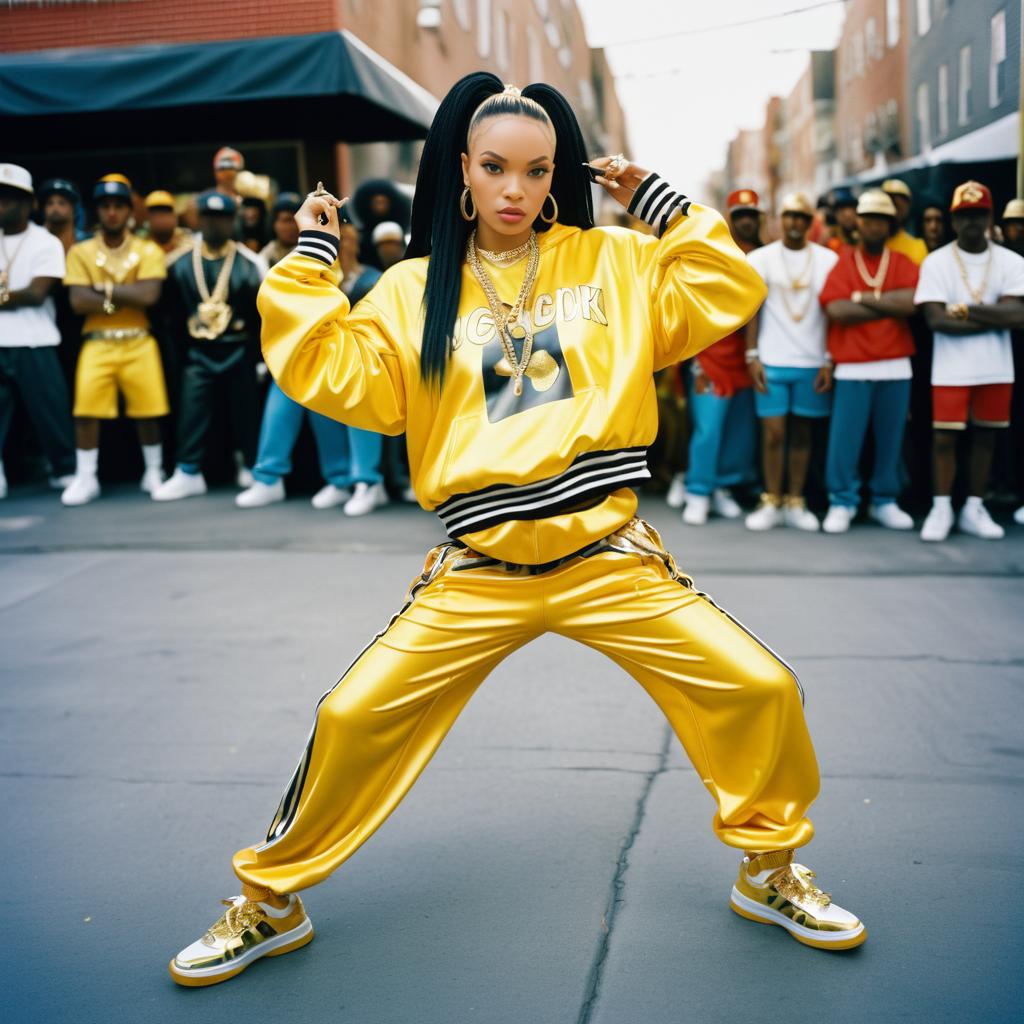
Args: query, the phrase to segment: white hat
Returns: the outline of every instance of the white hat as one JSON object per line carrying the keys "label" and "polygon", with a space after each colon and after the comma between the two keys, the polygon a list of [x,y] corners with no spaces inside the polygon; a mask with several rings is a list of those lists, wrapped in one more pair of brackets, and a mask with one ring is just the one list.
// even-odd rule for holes
{"label": "white hat", "polygon": [[405,235],[403,229],[397,222],[391,221],[387,221],[379,224],[375,227],[372,233],[372,243],[375,245],[382,241],[398,241],[405,242]]}
{"label": "white hat", "polygon": [[32,176],[28,170],[18,165],[7,163],[0,163],[0,185],[18,189],[34,195]]}

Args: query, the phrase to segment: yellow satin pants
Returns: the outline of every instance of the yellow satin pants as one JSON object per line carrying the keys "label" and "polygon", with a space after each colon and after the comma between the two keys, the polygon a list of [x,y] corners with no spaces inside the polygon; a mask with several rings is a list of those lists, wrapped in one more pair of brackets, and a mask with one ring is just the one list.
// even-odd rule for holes
{"label": "yellow satin pants", "polygon": [[536,576],[450,544],[431,550],[422,575],[414,580],[406,604],[318,704],[309,741],[263,844],[238,851],[232,863],[242,882],[282,893],[304,889],[325,879],[374,833],[411,787],[478,686],[504,657],[547,631],[569,637],[609,656],[645,688],[664,712],[717,806],[713,827],[721,841],[739,849],[765,851],[802,846],[814,833],[805,812],[819,790],[818,767],[804,719],[799,683],[784,662],[681,575],[654,529],[635,519],[592,552]]}

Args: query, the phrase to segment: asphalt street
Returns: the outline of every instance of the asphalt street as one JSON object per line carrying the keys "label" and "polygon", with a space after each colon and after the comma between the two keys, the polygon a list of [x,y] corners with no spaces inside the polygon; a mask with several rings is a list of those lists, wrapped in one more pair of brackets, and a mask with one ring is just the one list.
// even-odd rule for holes
{"label": "asphalt street", "polygon": [[1024,996],[1021,814],[1024,810],[1024,527],[999,544],[958,536],[939,546],[863,524],[844,537],[748,533],[736,522],[689,529],[656,498],[641,507],[698,584],[793,663],[802,681],[824,783],[812,813],[818,835],[802,855],[834,898],[864,918],[871,938],[851,954],[821,953],[732,914],[726,906],[738,859],[711,834],[712,803],[651,700],[610,662],[581,646],[548,636],[507,659],[475,696],[419,783],[381,830],[329,881],[304,895],[318,938],[296,954],[257,963],[237,979],[211,989],[181,990],[167,977],[167,959],[205,929],[239,887],[228,865],[233,850],[261,839],[306,738],[315,702],[397,607],[427,548],[442,538],[433,516],[396,506],[360,520],[313,510],[300,498],[265,510],[236,511],[227,492],[161,506],[124,487],[81,509],[62,509],[55,495],[27,486],[0,504],[0,783],[6,827],[0,837],[3,1019],[12,1022],[204,1022],[216,1020],[369,1024],[725,1024],[729,1022],[998,1022],[1018,1019]]}

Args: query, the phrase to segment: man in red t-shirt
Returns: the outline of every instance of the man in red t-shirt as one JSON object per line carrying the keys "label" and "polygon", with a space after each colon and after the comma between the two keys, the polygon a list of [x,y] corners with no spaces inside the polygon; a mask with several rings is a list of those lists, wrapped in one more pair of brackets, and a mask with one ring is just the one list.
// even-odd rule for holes
{"label": "man in red t-shirt", "polygon": [[915,313],[914,296],[919,270],[910,258],[885,246],[896,221],[896,208],[888,195],[875,189],[862,193],[857,206],[859,243],[839,250],[839,261],[831,271],[818,300],[830,319],[828,347],[835,363],[835,388],[826,467],[830,506],[822,527],[826,533],[846,533],[860,503],[859,462],[864,439],[870,424],[875,442],[874,465],[869,487],[871,498],[869,517],[888,528],[906,530],[913,528],[913,520],[896,502],[900,487],[900,456],[910,397],[914,343],[907,319]]}
{"label": "man in red t-shirt", "polygon": [[[746,364],[744,335],[742,329],[710,346],[692,361],[693,385],[690,400],[692,427],[689,449],[689,467],[685,478],[686,503],[682,515],[683,523],[703,526],[711,512],[726,518],[737,518],[743,513],[728,488],[755,479],[757,427],[751,379]],[[738,189],[727,196],[727,216],[734,240],[745,254],[760,246],[761,212],[757,193],[749,189]]]}

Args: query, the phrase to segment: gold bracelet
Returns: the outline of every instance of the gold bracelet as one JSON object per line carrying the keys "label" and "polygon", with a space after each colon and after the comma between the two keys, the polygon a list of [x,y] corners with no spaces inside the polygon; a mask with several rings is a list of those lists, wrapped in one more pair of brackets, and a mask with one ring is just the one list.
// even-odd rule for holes
{"label": "gold bracelet", "polygon": [[114,314],[117,308],[112,299],[113,291],[113,282],[108,279],[104,285],[104,291],[103,312],[108,316]]}

